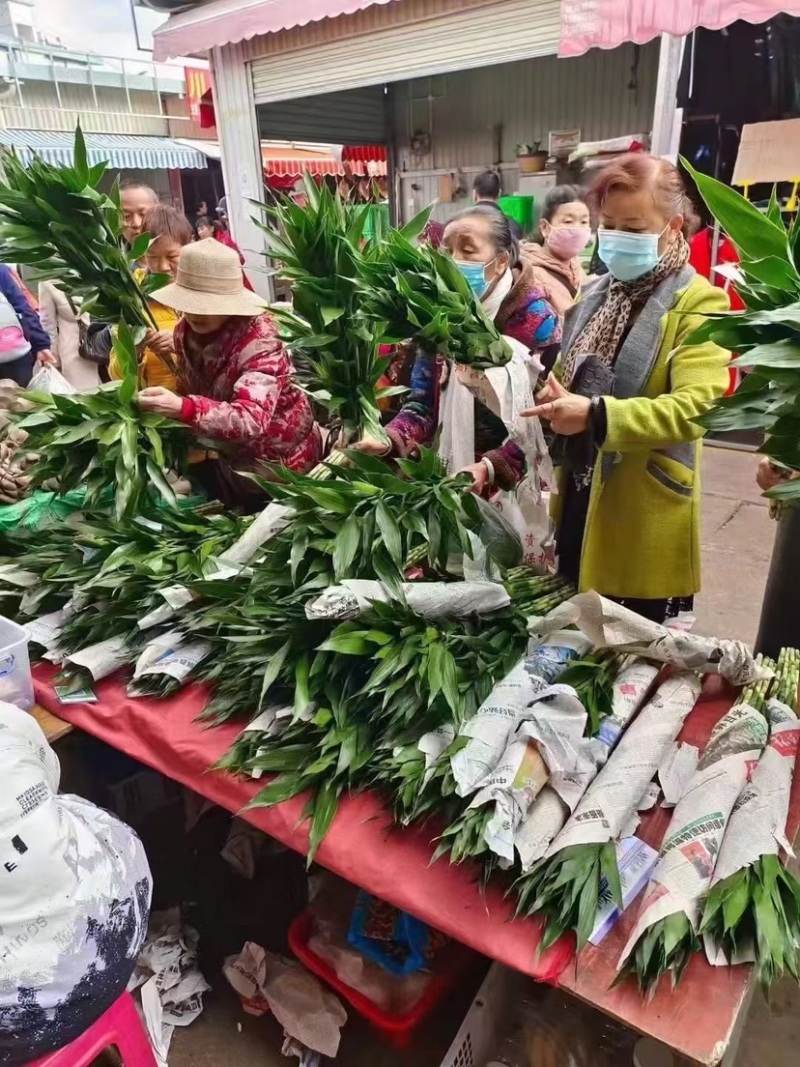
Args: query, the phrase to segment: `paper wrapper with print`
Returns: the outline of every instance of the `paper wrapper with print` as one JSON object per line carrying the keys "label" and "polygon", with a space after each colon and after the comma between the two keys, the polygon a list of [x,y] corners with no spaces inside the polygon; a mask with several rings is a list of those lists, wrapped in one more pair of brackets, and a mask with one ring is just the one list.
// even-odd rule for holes
{"label": "paper wrapper with print", "polygon": [[568,686],[555,685],[543,691],[530,706],[527,719],[521,723],[495,769],[482,781],[470,807],[475,808],[494,803],[494,810],[484,834],[485,840],[496,855],[510,863],[514,857],[514,836],[519,823],[550,778],[556,777],[562,789],[582,792],[595,773],[604,748],[598,740],[584,738],[587,715],[574,690]]}
{"label": "paper wrapper with print", "polygon": [[611,648],[636,654],[660,662],[672,664],[680,670],[695,671],[700,674],[717,673],[736,686],[744,686],[762,677],[770,677],[769,673],[758,667],[750,650],[743,642],[716,638],[672,630],[650,621],[594,592],[580,593],[556,608],[545,617],[532,622],[530,628],[533,635],[542,637],[568,626],[577,626],[591,641],[595,648]]}
{"label": "paper wrapper with print", "polygon": [[539,859],[543,857],[595,778],[597,771],[603,766],[647,694],[658,673],[658,668],[638,658],[634,658],[627,662],[614,681],[612,713],[602,724],[596,743],[597,763],[591,766],[559,767],[553,769],[548,784],[539,794],[515,830],[514,843],[524,870],[528,870]]}
{"label": "paper wrapper with print", "polygon": [[767,722],[762,714],[747,704],[736,704],[719,722],[713,732],[686,793],[676,807],[661,849],[659,860],[644,896],[638,921],[622,956],[621,965],[627,959],[639,940],[656,922],[678,913],[684,913],[696,931],[698,926],[703,898],[711,883],[725,831],[736,803],[756,767],[767,740]]}
{"label": "paper wrapper with print", "polygon": [[[509,605],[511,599],[502,584],[488,581],[463,581],[461,582],[437,583],[416,582],[404,584],[402,588],[404,600],[410,610],[424,617],[435,618],[461,617],[491,613]],[[381,582],[367,580],[351,579],[329,588],[308,603],[305,608],[308,619],[356,619],[369,610],[374,602],[388,603],[397,599]]]}
{"label": "paper wrapper with print", "polygon": [[552,635],[518,663],[493,689],[474,717],[463,725],[460,734],[469,739],[464,748],[452,757],[451,764],[459,796],[466,797],[476,790],[497,765],[518,725],[528,717],[530,707],[571,661],[589,650],[589,642],[578,632],[565,632]]}
{"label": "paper wrapper with print", "polygon": [[603,844],[618,839],[659,767],[665,751],[678,735],[685,719],[696,703],[701,689],[700,679],[695,674],[676,674],[665,681],[622,737],[612,757],[594,780],[563,829],[554,840],[547,853],[549,857],[572,845],[589,844]]}
{"label": "paper wrapper with print", "polygon": [[794,768],[800,740],[800,724],[795,713],[785,704],[774,700],[768,702],[767,713],[771,730],[769,742],[748,785],[743,789],[734,806],[715,868],[712,884],[716,884],[757,861],[764,855],[777,855],[782,847],[790,856],[794,854],[785,834],[790,801]]}

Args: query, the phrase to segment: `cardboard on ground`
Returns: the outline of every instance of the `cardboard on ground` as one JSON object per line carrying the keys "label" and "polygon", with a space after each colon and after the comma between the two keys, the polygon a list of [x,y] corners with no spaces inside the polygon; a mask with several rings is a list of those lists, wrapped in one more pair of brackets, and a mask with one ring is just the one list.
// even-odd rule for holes
{"label": "cardboard on ground", "polygon": [[744,125],[732,181],[734,186],[746,186],[758,183],[773,183],[783,181],[797,181],[800,177],[800,118]]}

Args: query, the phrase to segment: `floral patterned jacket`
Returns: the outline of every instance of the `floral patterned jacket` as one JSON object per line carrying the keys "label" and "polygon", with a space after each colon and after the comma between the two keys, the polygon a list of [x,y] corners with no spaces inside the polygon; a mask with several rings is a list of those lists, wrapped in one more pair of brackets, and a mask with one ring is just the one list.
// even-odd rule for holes
{"label": "floral patterned jacket", "polygon": [[[502,333],[515,339],[542,358],[546,371],[552,367],[561,341],[561,324],[558,316],[533,276],[533,267],[524,259],[515,271],[513,287],[501,306],[494,322]],[[395,453],[403,456],[433,441],[438,425],[439,403],[443,380],[443,361],[437,356],[420,353],[414,362],[409,391],[400,412],[385,426]],[[477,401],[475,407],[475,432],[476,460],[483,456],[490,460],[495,473],[494,488],[513,489],[521,480],[525,471],[525,460],[522,452],[507,436],[503,422]]]}
{"label": "floral patterned jacket", "polygon": [[322,453],[320,434],[307,397],[293,382],[293,365],[268,312],[253,318],[230,317],[220,330],[211,335],[197,335],[181,320],[175,330],[175,345],[179,368],[178,391],[183,395],[182,420],[190,425],[197,434],[231,446],[226,455],[233,467],[242,470],[257,470],[264,462],[284,465],[292,471],[305,473],[320,461]]}

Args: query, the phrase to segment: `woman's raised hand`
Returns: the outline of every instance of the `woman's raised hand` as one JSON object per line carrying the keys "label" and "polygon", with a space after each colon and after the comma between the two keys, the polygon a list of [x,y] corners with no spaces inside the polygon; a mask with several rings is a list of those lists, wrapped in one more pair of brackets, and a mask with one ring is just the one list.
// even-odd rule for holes
{"label": "woman's raised hand", "polygon": [[556,379],[554,375],[550,374],[545,385],[536,396],[536,406],[521,413],[524,417],[538,417],[549,421],[553,432],[566,436],[576,435],[585,431],[589,423],[591,408],[591,399],[571,393]]}
{"label": "woman's raised hand", "polygon": [[162,387],[149,387],[138,393],[135,400],[141,410],[166,417],[178,418],[182,410],[183,404],[182,398],[173,392]]}
{"label": "woman's raised hand", "polygon": [[361,452],[367,455],[378,457],[386,457],[391,453],[392,449],[391,442],[367,436],[347,447]]}

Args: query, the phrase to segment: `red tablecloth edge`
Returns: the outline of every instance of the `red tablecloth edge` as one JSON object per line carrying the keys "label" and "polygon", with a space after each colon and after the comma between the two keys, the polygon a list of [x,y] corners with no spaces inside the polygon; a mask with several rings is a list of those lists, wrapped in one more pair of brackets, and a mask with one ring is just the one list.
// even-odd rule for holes
{"label": "red tablecloth edge", "polygon": [[[498,887],[490,885],[484,894],[478,886],[478,868],[471,865],[451,866],[443,859],[431,865],[430,831],[417,827],[399,829],[375,795],[363,794],[344,799],[316,858],[321,865],[485,955],[541,981],[554,984],[574,957],[573,939],[566,938],[540,955],[541,926],[537,920],[513,920],[513,908]],[[270,809],[244,808],[263,785],[208,769],[226,752],[241,729],[241,723],[206,730],[194,720],[205,704],[206,695],[200,687],[190,687],[168,701],[129,698],[121,681],[112,678],[95,686],[99,699],[95,704],[60,705],[51,683],[56,669],[42,663],[34,668],[36,699],[43,707],[79,728],[241,817],[301,854],[308,854],[308,827],[302,824],[303,796]]]}

